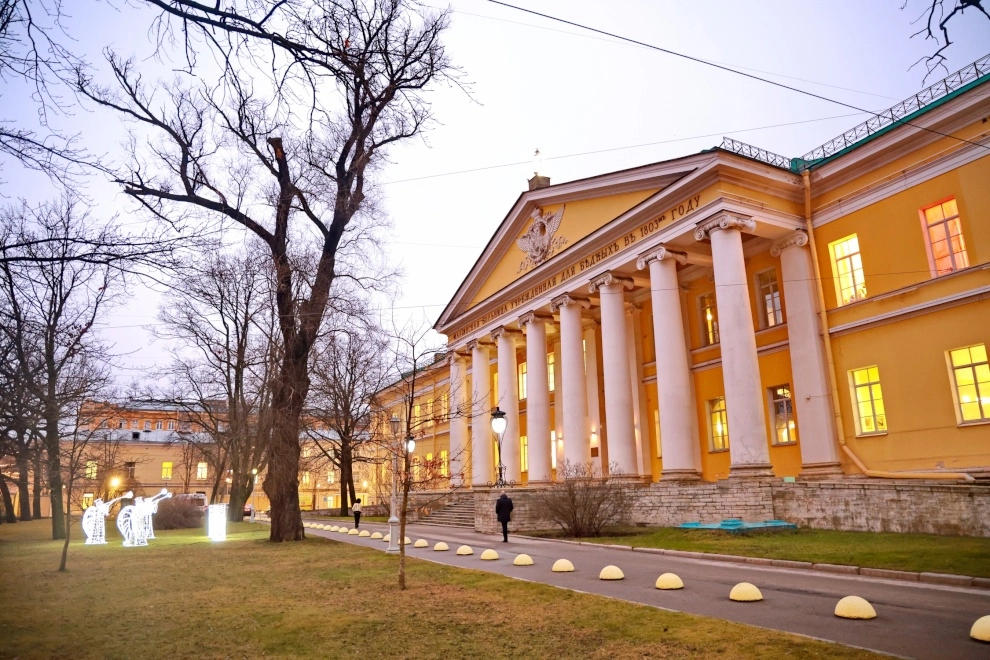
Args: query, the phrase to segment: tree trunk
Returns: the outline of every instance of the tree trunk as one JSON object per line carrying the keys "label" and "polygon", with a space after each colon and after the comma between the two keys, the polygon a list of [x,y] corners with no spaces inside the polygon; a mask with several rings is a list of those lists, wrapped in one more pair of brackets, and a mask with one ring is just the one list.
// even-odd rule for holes
{"label": "tree trunk", "polygon": [[45,426],[45,447],[48,457],[48,471],[50,495],[52,522],[52,540],[66,539],[66,516],[63,504],[63,485],[60,462],[59,421],[57,412],[47,411]]}
{"label": "tree trunk", "polygon": [[298,339],[287,346],[272,398],[273,418],[272,439],[267,451],[267,462],[268,468],[263,488],[271,504],[270,521],[270,540],[274,542],[301,540],[305,538],[298,493],[298,473],[300,452],[299,433],[300,417],[309,385],[306,370],[309,347],[299,345],[305,343]]}
{"label": "tree trunk", "polygon": [[[26,449],[17,457],[18,475],[17,483],[19,494],[18,506],[20,510],[18,515],[23,522],[31,519],[31,507],[29,483],[30,473],[30,462]],[[36,483],[35,486],[35,496],[40,498],[40,493]],[[34,475],[38,476],[37,470]]]}
{"label": "tree trunk", "polygon": [[[71,505],[68,510],[70,511],[65,514],[65,518],[64,522],[65,528],[64,542],[61,555],[60,565],[58,570],[62,572],[66,571],[67,555],[70,542],[70,536],[71,522],[70,518],[71,512]],[[70,496],[71,494],[71,484],[70,486]]]}
{"label": "tree trunk", "polygon": [[1,494],[5,513],[5,521],[9,523],[13,523],[17,522],[17,517],[8,485],[5,477],[0,472],[0,496]]}
{"label": "tree trunk", "polygon": [[406,590],[405,569],[405,561],[406,557],[404,540],[405,542],[406,531],[408,502],[410,485],[408,475],[408,453],[406,461],[407,465],[402,485],[403,490],[399,516],[400,522],[400,532],[398,541],[399,545],[399,586],[400,590]]}
{"label": "tree trunk", "polygon": [[[42,514],[41,502],[43,487],[42,488],[43,480],[42,479],[44,468],[42,457],[42,450],[38,447],[34,453],[35,467],[33,471],[33,510],[32,515],[33,519],[42,519]],[[28,490],[25,490],[25,498],[27,495]]]}
{"label": "tree trunk", "polygon": [[239,522],[243,521],[243,515],[244,507],[248,499],[249,494],[243,482],[232,481],[230,491],[228,510],[228,521],[233,522]]}

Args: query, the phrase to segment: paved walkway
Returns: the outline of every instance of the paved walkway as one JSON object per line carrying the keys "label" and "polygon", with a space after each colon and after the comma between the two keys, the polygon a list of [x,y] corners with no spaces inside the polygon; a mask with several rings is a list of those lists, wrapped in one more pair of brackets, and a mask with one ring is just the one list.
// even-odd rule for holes
{"label": "paved walkway", "polygon": [[[427,549],[406,545],[407,556],[605,596],[664,609],[712,617],[793,633],[909,658],[990,658],[990,645],[969,638],[970,627],[978,618],[990,614],[990,590],[883,579],[868,576],[825,573],[817,571],[631,552],[628,548],[573,544],[553,540],[510,536],[510,543],[502,543],[500,536],[485,535],[470,530],[410,524],[406,535],[413,541],[422,538],[429,542]],[[862,596],[872,604],[879,616],[867,621],[842,619],[833,615],[836,602],[848,595]],[[307,533],[384,551],[387,546],[380,540],[307,528]],[[739,582],[750,582],[759,588],[765,600],[753,603],[736,603],[727,598],[732,587]],[[656,577],[665,572],[677,573],[686,585],[683,590],[663,591],[655,589]],[[619,566],[626,578],[621,581],[599,581],[599,571],[609,564]],[[551,566],[559,558],[569,559],[577,569],[572,573],[552,573]],[[522,552],[533,557],[534,566],[516,567],[511,561]],[[488,547],[498,551],[500,560],[480,561],[481,552]],[[387,533],[387,524],[363,523],[362,529]],[[461,557],[454,553],[460,544],[471,545],[475,554]],[[436,552],[431,548],[439,540],[451,546],[449,552]]]}

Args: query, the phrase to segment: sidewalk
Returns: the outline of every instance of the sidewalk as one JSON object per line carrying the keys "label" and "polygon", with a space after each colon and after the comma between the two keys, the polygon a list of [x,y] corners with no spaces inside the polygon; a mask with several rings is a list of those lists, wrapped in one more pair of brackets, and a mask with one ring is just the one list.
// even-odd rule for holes
{"label": "sidewalk", "polygon": [[[966,585],[883,575],[872,575],[869,569],[772,560],[649,549],[515,536],[504,544],[499,537],[480,534],[470,530],[410,524],[406,535],[412,540],[427,539],[426,549],[405,545],[409,557],[605,596],[648,606],[713,617],[803,635],[905,657],[930,658],[987,658],[990,646],[969,638],[970,627],[979,618],[990,613],[990,589],[972,587],[972,577]],[[879,615],[873,620],[848,620],[833,616],[836,603],[849,594],[863,597],[873,605]],[[308,533],[384,551],[387,545],[379,540],[309,528]],[[728,592],[739,582],[750,582],[760,589],[764,600],[752,603],[730,602]],[[672,571],[683,580],[685,589],[663,592],[654,587],[658,575]],[[599,572],[607,565],[618,566],[625,576],[621,581],[600,581]],[[554,573],[549,568],[561,557],[570,560],[576,568],[573,573]],[[524,552],[534,560],[534,566],[514,567],[513,559]],[[482,550],[490,548],[500,553],[497,561],[480,561]],[[362,528],[387,533],[386,523],[362,523]],[[459,556],[455,552],[460,544],[472,546],[473,555]],[[451,549],[445,553],[432,550],[436,541],[445,541]]]}

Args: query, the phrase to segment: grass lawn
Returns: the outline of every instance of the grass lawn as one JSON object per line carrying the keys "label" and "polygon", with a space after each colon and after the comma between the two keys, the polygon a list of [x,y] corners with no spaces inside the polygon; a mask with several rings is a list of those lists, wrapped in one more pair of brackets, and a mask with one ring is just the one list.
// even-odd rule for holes
{"label": "grass lawn", "polygon": [[990,578],[990,538],[951,537],[920,534],[876,533],[802,529],[795,531],[761,532],[736,535],[722,531],[667,528],[645,530],[641,527],[607,531],[608,536],[583,540],[645,547],[826,563],[909,571],[946,573]]}
{"label": "grass lawn", "polygon": [[518,658],[751,658],[756,657],[851,658],[877,657],[866,652],[727,622],[665,611],[498,576],[409,559],[407,591],[399,592],[396,586],[397,558],[381,552],[315,537],[299,543],[269,544],[266,526],[232,522],[227,543],[210,544],[201,530],[159,532],[149,547],[123,548],[116,536],[104,547],[71,543],[67,573],[56,572],[62,542],[50,541],[50,520],[0,525],[0,658],[248,658],[273,657]]}

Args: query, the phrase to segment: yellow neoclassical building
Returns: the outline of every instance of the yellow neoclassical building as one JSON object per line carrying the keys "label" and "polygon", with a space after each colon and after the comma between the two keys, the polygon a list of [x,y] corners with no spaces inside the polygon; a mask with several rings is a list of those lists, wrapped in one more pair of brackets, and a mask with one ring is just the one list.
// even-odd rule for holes
{"label": "yellow neoclassical building", "polygon": [[969,481],[990,469],[990,55],[800,158],[786,158],[730,140],[702,153],[562,184],[537,175],[519,197],[434,326],[448,341],[446,357],[424,370],[414,401],[418,462],[436,461],[455,484],[481,486],[493,481],[499,458],[489,425],[495,407],[507,414],[500,452],[507,480],[530,485],[553,480],[561,462],[597,462],[643,482],[739,478],[868,476]]}

